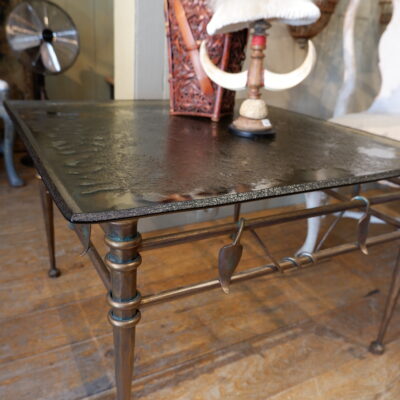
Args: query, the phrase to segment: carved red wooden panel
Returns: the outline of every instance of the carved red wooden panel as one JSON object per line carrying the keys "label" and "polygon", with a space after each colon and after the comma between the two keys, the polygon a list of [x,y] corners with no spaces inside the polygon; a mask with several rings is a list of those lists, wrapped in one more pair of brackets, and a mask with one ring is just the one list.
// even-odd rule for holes
{"label": "carved red wooden panel", "polygon": [[[207,39],[208,54],[215,65],[229,72],[240,72],[245,58],[245,49],[248,37],[247,30],[225,35],[208,36],[206,30],[207,25],[211,18],[211,11],[207,8],[207,0],[165,0],[166,20],[169,55],[170,79],[170,92],[171,114],[176,115],[189,115],[209,117],[216,121],[222,117],[233,113],[235,98],[235,92],[223,89],[212,83],[213,94],[205,93],[202,89],[193,64],[193,57],[198,57],[198,49],[202,41]],[[182,32],[182,20],[177,20],[183,16],[177,16],[175,1],[179,1],[184,11],[184,16],[191,31],[190,35],[194,40],[196,48],[188,48],[187,32]]]}

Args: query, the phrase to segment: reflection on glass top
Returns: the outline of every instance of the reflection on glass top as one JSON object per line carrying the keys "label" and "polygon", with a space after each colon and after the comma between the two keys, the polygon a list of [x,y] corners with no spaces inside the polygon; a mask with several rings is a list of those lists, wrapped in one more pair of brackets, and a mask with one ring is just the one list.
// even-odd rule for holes
{"label": "reflection on glass top", "polygon": [[400,175],[400,147],[395,143],[312,118],[271,107],[270,117],[277,130],[277,139],[254,141],[233,136],[227,130],[227,121],[217,124],[205,119],[169,116],[167,104],[158,102],[62,103],[11,102],[10,108],[20,127],[38,168],[58,205],[66,217],[74,221],[96,222],[112,219],[147,215],[228,204],[368,181]]}

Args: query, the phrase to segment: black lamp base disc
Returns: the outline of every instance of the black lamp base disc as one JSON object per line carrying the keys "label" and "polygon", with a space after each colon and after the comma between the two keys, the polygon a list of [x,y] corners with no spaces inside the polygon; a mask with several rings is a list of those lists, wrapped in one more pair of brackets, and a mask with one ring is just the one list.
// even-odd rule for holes
{"label": "black lamp base disc", "polygon": [[275,138],[276,134],[275,130],[273,128],[269,128],[264,130],[255,130],[255,131],[239,129],[233,124],[232,123],[229,127],[230,132],[237,136],[244,138],[253,139],[260,139],[264,138],[267,139],[271,139]]}

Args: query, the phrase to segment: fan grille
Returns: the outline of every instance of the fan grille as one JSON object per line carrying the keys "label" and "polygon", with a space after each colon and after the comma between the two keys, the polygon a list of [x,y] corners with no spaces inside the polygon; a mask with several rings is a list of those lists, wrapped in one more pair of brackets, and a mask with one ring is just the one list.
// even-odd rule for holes
{"label": "fan grille", "polygon": [[79,35],[75,25],[70,16],[56,4],[43,0],[22,1],[13,9],[8,18],[6,24],[6,30],[8,42],[13,50],[18,53],[21,60],[36,72],[42,74],[57,74],[64,71],[73,65],[79,53]]}

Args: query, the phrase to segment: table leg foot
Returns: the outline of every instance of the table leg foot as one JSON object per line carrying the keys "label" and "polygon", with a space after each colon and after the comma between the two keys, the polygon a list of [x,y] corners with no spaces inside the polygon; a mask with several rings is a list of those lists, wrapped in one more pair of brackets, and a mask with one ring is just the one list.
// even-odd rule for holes
{"label": "table leg foot", "polygon": [[56,267],[55,246],[54,223],[54,219],[53,202],[51,197],[44,184],[40,178],[40,194],[45,225],[47,243],[49,256],[50,268],[48,271],[48,276],[51,278],[56,278],[61,275],[61,271]]}
{"label": "table leg foot", "polygon": [[49,268],[48,275],[51,278],[57,278],[61,275],[61,271],[57,268],[55,267],[50,269]]}
{"label": "table leg foot", "polygon": [[115,359],[115,370],[117,393],[117,400],[131,400],[131,394],[134,360],[135,336],[135,329],[140,320],[140,313],[139,308],[141,296],[137,289],[137,269],[141,263],[141,258],[138,251],[141,241],[141,237],[137,230],[137,219],[128,221],[107,223],[105,240],[109,250],[105,261],[111,272],[111,291],[108,296],[108,301],[111,307],[109,314],[109,321],[113,327]]}
{"label": "table leg foot", "polygon": [[385,337],[389,326],[393,316],[400,294],[400,250],[398,255],[395,268],[393,273],[391,285],[385,308],[384,315],[381,324],[377,339],[370,344],[369,350],[372,354],[381,355],[385,352],[384,341]]}
{"label": "table leg foot", "polygon": [[379,355],[383,355],[385,351],[385,348],[383,344],[377,341],[373,341],[370,345],[369,350],[372,354]]}

